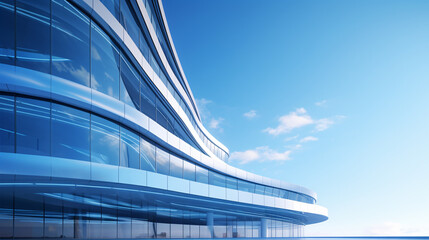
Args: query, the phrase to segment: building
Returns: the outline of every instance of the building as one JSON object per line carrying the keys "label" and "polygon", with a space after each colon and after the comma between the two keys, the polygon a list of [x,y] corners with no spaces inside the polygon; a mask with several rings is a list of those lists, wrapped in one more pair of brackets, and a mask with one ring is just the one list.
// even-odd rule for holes
{"label": "building", "polygon": [[256,175],[228,165],[228,149],[213,137],[203,126],[192,93],[182,69],[169,32],[161,0],[0,0],[0,118],[0,238],[92,238],[236,238],[283,237],[302,236],[303,226],[327,220],[327,210],[316,204],[316,194],[305,188]]}

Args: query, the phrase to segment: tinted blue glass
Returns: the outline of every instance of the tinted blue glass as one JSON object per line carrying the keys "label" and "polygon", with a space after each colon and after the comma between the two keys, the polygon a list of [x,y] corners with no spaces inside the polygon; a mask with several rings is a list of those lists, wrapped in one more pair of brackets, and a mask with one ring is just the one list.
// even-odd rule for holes
{"label": "tinted blue glass", "polygon": [[120,138],[121,136],[121,140],[120,153],[121,151],[120,160],[120,165],[125,167],[129,167],[133,168],[138,169],[140,168],[139,159],[139,136],[133,132],[121,127]]}
{"label": "tinted blue glass", "polygon": [[140,162],[141,164],[140,169],[148,171],[155,172],[156,170],[155,165],[156,167],[155,153],[156,149],[154,145],[145,140],[141,138],[140,139]]}
{"label": "tinted blue glass", "polygon": [[141,79],[134,67],[125,59],[121,56],[121,81],[122,79],[121,89],[120,100],[129,105],[134,107],[140,111],[140,87]]}
{"label": "tinted blue glass", "polygon": [[82,13],[65,0],[52,0],[52,74],[66,79],[86,86],[90,86],[90,45],[89,41],[90,29],[90,20]]}
{"label": "tinted blue glass", "polygon": [[150,51],[147,41],[143,35],[141,35],[140,38],[140,47],[139,45],[140,50],[142,53],[147,62],[149,62],[149,51]]}
{"label": "tinted blue glass", "polygon": [[298,194],[294,192],[289,192],[289,199],[291,200],[295,200],[295,202],[298,198]]}
{"label": "tinted blue glass", "polygon": [[[43,195],[31,195],[21,192],[17,192],[15,196],[15,210],[14,233],[14,238],[31,237],[43,237],[43,217],[44,213],[43,206]],[[31,200],[27,199],[31,196]]]}
{"label": "tinted blue glass", "polygon": [[162,174],[169,175],[170,171],[169,170],[169,164],[170,166],[169,159],[169,153],[168,153],[163,150],[159,148],[157,148],[156,151],[156,172]]}
{"label": "tinted blue glass", "polygon": [[16,150],[19,153],[23,153],[41,155],[50,155],[50,103],[45,101],[17,97],[16,100]]}
{"label": "tinted blue glass", "polygon": [[62,105],[53,103],[52,106],[52,155],[56,157],[61,157],[80,160],[89,161],[90,159],[90,114],[79,110]]}
{"label": "tinted blue glass", "polygon": [[119,51],[107,35],[97,26],[93,22],[91,29],[91,74],[91,87],[99,91],[115,98],[119,100]]}
{"label": "tinted blue glass", "polygon": [[140,90],[141,98],[141,112],[145,114],[149,117],[154,120],[156,119],[156,109],[155,107],[156,97],[154,93],[146,81],[143,80],[141,83],[141,92]]}
{"label": "tinted blue glass", "polygon": [[157,99],[157,104],[156,120],[158,123],[169,131],[171,132],[175,132],[174,131],[172,127],[167,118],[168,115],[171,115],[169,111],[168,111],[163,103]]}
{"label": "tinted blue glass", "polygon": [[101,0],[101,1],[105,6],[112,14],[119,22],[120,20],[119,2],[121,1],[117,0]]}
{"label": "tinted blue glass", "polygon": [[226,187],[232,189],[236,189],[234,190],[238,189],[238,186],[237,179],[230,177],[226,177]]}
{"label": "tinted blue glass", "polygon": [[211,171],[209,171],[209,184],[221,187],[225,187],[226,182],[225,181],[225,176]]}
{"label": "tinted blue glass", "polygon": [[183,160],[173,155],[170,155],[170,176],[181,178],[183,177]]}
{"label": "tinted blue glass", "polygon": [[287,199],[288,197],[289,191],[285,190],[281,190],[280,195],[281,198],[283,198]]}
{"label": "tinted blue glass", "polygon": [[280,192],[279,189],[275,188],[273,188],[273,195],[271,196],[278,197],[280,196]]}
{"label": "tinted blue glass", "polygon": [[243,191],[254,193],[255,189],[255,184],[251,183],[246,181],[238,180],[238,190]]}
{"label": "tinted blue glass", "polygon": [[196,166],[196,180],[197,182],[206,183],[207,185],[208,181],[208,170],[200,167],[198,166]]}
{"label": "tinted blue glass", "polygon": [[270,187],[265,186],[265,195],[272,196],[272,190],[274,190]]}
{"label": "tinted blue glass", "polygon": [[44,220],[45,220],[44,225],[44,236],[47,237],[53,238],[53,237],[57,238],[61,237],[62,233],[62,206],[59,206],[47,204],[45,205]]}
{"label": "tinted blue glass", "polygon": [[265,187],[262,185],[256,184],[255,187],[255,193],[258,194],[264,195],[265,193]]}
{"label": "tinted blue glass", "polygon": [[188,180],[195,181],[195,165],[192,163],[185,161],[184,160],[183,177],[183,178]]}
{"label": "tinted blue glass", "polygon": [[121,1],[120,4],[120,8],[122,19],[121,18],[121,23],[136,45],[137,47],[139,43],[139,36],[140,30],[137,24],[135,18],[133,13],[132,15],[132,11],[130,8],[128,1]]}
{"label": "tinted blue glass", "polygon": [[51,42],[50,33],[51,29],[50,24],[50,10],[51,0],[40,0],[36,1],[32,0],[18,0],[16,3],[16,65],[19,66],[36,70],[47,73],[50,73],[50,56]]}
{"label": "tinted blue glass", "polygon": [[103,163],[113,165],[119,165],[119,126],[103,118],[93,115],[91,115],[91,162]]}
{"label": "tinted blue glass", "polygon": [[15,101],[13,96],[0,95],[0,120],[1,118],[0,125],[0,152],[15,152]]}
{"label": "tinted blue glass", "polygon": [[10,193],[6,193],[4,190],[0,196],[0,238],[12,238],[13,234],[13,195]]}
{"label": "tinted blue glass", "polygon": [[14,64],[15,50],[15,21],[14,0],[2,0],[0,3],[0,32],[9,34],[0,34],[0,63]]}

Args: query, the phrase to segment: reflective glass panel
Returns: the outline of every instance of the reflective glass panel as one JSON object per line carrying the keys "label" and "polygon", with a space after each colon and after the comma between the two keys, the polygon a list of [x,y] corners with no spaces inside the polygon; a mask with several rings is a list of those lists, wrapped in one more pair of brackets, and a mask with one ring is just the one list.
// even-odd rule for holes
{"label": "reflective glass panel", "polygon": [[170,171],[169,170],[169,153],[168,153],[163,150],[159,148],[157,148],[156,151],[156,169],[157,173],[168,175],[169,175]]}
{"label": "reflective glass panel", "polygon": [[121,126],[120,138],[121,136],[121,140],[120,153],[121,151],[120,160],[120,164],[121,166],[133,168],[138,169],[140,168],[139,163],[139,136],[133,132],[129,130],[122,127]]}
{"label": "reflective glass panel", "polygon": [[39,155],[50,155],[50,103],[45,101],[18,97],[16,99],[16,144],[17,142],[16,149],[18,153],[23,153]]}
{"label": "reflective glass panel", "polygon": [[[44,214],[43,203],[43,196],[41,195],[27,194],[23,192],[15,193],[15,206],[14,236],[15,238],[30,237],[43,237],[43,218]],[[28,198],[31,197],[31,200]]]}
{"label": "reflective glass panel", "polygon": [[119,100],[119,51],[110,39],[99,27],[92,23],[91,27],[91,87],[96,90],[115,98]]}
{"label": "reflective glass panel", "polygon": [[141,79],[137,72],[131,64],[125,59],[121,56],[121,81],[122,79],[121,89],[120,100],[129,105],[134,107],[140,111],[140,85]]}
{"label": "reflective glass panel", "polygon": [[225,181],[225,176],[218,173],[212,172],[214,171],[209,171],[209,184],[221,187],[225,187],[226,182]]}
{"label": "reflective glass panel", "polygon": [[14,64],[15,50],[15,13],[14,9],[15,7],[14,0],[2,0],[0,3],[0,32],[9,34],[0,34],[0,63]]}
{"label": "reflective glass panel", "polygon": [[14,97],[10,96],[0,95],[0,114],[1,118],[0,125],[0,152],[15,152],[15,104]]}
{"label": "reflective glass panel", "polygon": [[124,27],[126,31],[137,46],[138,46],[139,42],[139,35],[140,31],[138,26],[135,20],[134,14],[132,14],[132,10],[130,9],[128,1],[120,1],[120,9],[122,17],[121,19],[121,23]]}
{"label": "reflective glass panel", "polygon": [[149,117],[154,120],[156,119],[156,109],[155,107],[156,97],[154,93],[146,81],[143,80],[141,83],[141,92],[140,90],[141,98],[141,112],[148,116]]}
{"label": "reflective glass panel", "polygon": [[226,177],[226,187],[228,188],[237,190],[237,179],[230,177]]}
{"label": "reflective glass panel", "polygon": [[192,163],[185,161],[184,160],[183,177],[183,178],[188,180],[195,181],[195,165]]}
{"label": "reflective glass panel", "polygon": [[206,183],[207,185],[208,181],[208,170],[198,166],[196,166],[196,180],[197,182]]}
{"label": "reflective glass panel", "polygon": [[51,0],[40,0],[36,1],[32,0],[18,0],[16,3],[16,62],[17,66],[28,68],[47,73],[50,73],[50,60],[51,38],[50,33],[51,29],[50,24],[51,4]]}
{"label": "reflective glass panel", "polygon": [[91,115],[91,161],[94,162],[115,165],[119,165],[119,126],[103,118],[99,117],[95,115]]}
{"label": "reflective glass panel", "polygon": [[13,197],[12,193],[6,193],[4,190],[0,196],[0,237],[3,238],[12,238],[13,234],[13,203]]}
{"label": "reflective glass panel", "polygon": [[141,138],[140,139],[140,160],[141,164],[140,168],[147,171],[156,172],[155,155],[155,146],[149,142]]}
{"label": "reflective glass panel", "polygon": [[173,155],[170,155],[170,176],[181,178],[183,177],[183,160]]}
{"label": "reflective glass panel", "polygon": [[119,3],[120,1],[118,0],[101,0],[101,1],[105,6],[119,22],[120,19]]}
{"label": "reflective glass panel", "polygon": [[238,180],[238,190],[243,191],[254,193],[255,188],[255,184],[251,183],[246,181]]}
{"label": "reflective glass panel", "polygon": [[58,104],[54,103],[52,105],[52,156],[88,161],[90,161],[90,114],[86,112]]}
{"label": "reflective glass panel", "polygon": [[66,79],[86,86],[90,86],[90,46],[89,42],[90,28],[90,19],[65,0],[52,0],[52,74]]}

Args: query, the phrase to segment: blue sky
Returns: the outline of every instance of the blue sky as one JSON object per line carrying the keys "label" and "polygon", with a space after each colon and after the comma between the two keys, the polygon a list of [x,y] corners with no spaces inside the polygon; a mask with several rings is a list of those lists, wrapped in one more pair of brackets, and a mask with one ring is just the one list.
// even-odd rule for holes
{"label": "blue sky", "polygon": [[230,149],[231,155],[230,163],[248,171],[308,187],[319,194],[318,204],[328,207],[330,218],[327,222],[306,227],[306,235],[429,235],[429,1],[386,1],[376,0],[348,1],[289,1],[221,0],[211,1],[189,0],[164,0],[164,7],[172,36],[184,70],[194,95],[198,102],[206,128]]}

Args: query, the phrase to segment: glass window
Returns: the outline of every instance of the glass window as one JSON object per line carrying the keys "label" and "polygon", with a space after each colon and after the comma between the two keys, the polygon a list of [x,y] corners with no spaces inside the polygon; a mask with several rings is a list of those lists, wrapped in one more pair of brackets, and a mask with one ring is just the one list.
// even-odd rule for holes
{"label": "glass window", "polygon": [[0,63],[14,64],[15,50],[15,13],[14,9],[15,7],[14,0],[2,0],[0,3],[0,32],[9,34],[0,34]]}
{"label": "glass window", "polygon": [[72,108],[63,105],[52,103],[52,156],[88,161],[90,161],[90,115],[89,113]]}
{"label": "glass window", "polygon": [[44,217],[45,221],[44,226],[44,237],[51,238],[60,238],[62,234],[62,206],[47,204],[45,204],[45,208]]}
{"label": "glass window", "polygon": [[121,56],[121,89],[120,100],[129,105],[134,107],[140,111],[140,87],[141,79],[137,72],[131,64],[125,59]]}
{"label": "glass window", "polygon": [[115,98],[119,100],[119,51],[110,39],[99,27],[92,23],[91,27],[91,87],[96,90]]}
{"label": "glass window", "polygon": [[163,103],[158,99],[157,100],[156,108],[157,106],[156,120],[159,124],[165,128],[170,132],[172,132],[174,131],[171,125],[168,121],[167,116],[170,115],[170,114]]}
{"label": "glass window", "polygon": [[16,149],[18,153],[23,153],[39,155],[50,155],[50,102],[32,99],[17,97],[16,100],[16,144],[17,142]]}
{"label": "glass window", "polygon": [[120,153],[121,151],[120,158],[120,164],[121,166],[133,168],[138,169],[140,168],[139,159],[139,136],[133,132],[129,130],[122,127],[120,129],[120,136],[121,140]]}
{"label": "glass window", "polygon": [[36,1],[32,0],[18,0],[16,3],[16,64],[19,66],[36,70],[47,73],[50,73],[50,60],[51,38],[50,33],[51,29],[50,24],[50,20],[51,0],[40,0]]}
{"label": "glass window", "polygon": [[0,152],[15,152],[15,104],[14,97],[10,96],[0,95],[0,114],[1,118],[0,125]]}
{"label": "glass window", "polygon": [[119,1],[120,0],[101,0],[101,1],[103,4],[112,14],[119,22],[120,20]]}
{"label": "glass window", "polygon": [[271,196],[278,197],[280,196],[280,191],[279,193],[280,190],[276,188],[273,188],[273,195]]}
{"label": "glass window", "polygon": [[154,172],[156,171],[155,164],[155,146],[152,144],[141,138],[140,139],[140,157],[141,167],[139,167],[143,170]]}
{"label": "glass window", "polygon": [[140,38],[140,50],[142,53],[147,62],[149,62],[149,47],[147,42],[143,35],[141,35]]}
{"label": "glass window", "polygon": [[201,183],[205,183],[208,184],[208,170],[198,166],[196,166],[196,181]]}
{"label": "glass window", "polygon": [[255,184],[251,183],[246,181],[238,180],[238,190],[242,191],[251,192],[249,193],[254,193],[255,188]]}
{"label": "glass window", "polygon": [[209,171],[209,184],[221,187],[225,187],[226,182],[225,181],[225,176],[211,171]]}
{"label": "glass window", "polygon": [[265,186],[265,195],[272,196],[273,188],[271,187]]}
{"label": "glass window", "polygon": [[195,181],[195,165],[192,163],[185,161],[184,160],[183,177],[183,178],[191,181]]}
{"label": "glass window", "polygon": [[90,23],[89,18],[82,13],[65,0],[52,0],[52,74],[66,79],[86,86],[90,86],[90,75],[89,71],[90,61],[90,47],[89,43],[90,27]]}
{"label": "glass window", "polygon": [[283,198],[287,199],[288,197],[288,195],[289,191],[285,190],[281,190],[280,195],[281,198]]}
{"label": "glass window", "polygon": [[163,150],[159,148],[157,148],[156,151],[156,172],[162,174],[169,175],[170,171],[169,170],[169,164],[170,166],[169,159],[169,153],[168,153]]}
{"label": "glass window", "polygon": [[15,206],[14,237],[19,238],[26,237],[39,238],[43,237],[43,218],[44,214],[43,203],[43,196],[34,194],[31,195],[31,200],[29,199],[30,195],[25,193],[15,193]]}
{"label": "glass window", "polygon": [[141,83],[141,92],[140,90],[141,98],[141,112],[145,114],[149,117],[154,120],[156,119],[156,109],[155,107],[156,97],[154,93],[146,81],[143,80]]}
{"label": "glass window", "polygon": [[95,115],[91,115],[91,160],[92,162],[108,164],[113,165],[119,165],[119,127],[118,125],[103,118],[99,117]]}
{"label": "glass window", "polygon": [[255,193],[258,194],[265,195],[265,187],[262,185],[256,184],[255,187]]}
{"label": "glass window", "polygon": [[237,179],[230,177],[226,177],[226,187],[228,188],[237,190],[237,187],[238,183]]}
{"label": "glass window", "polygon": [[170,155],[170,176],[181,178],[183,177],[183,160],[173,155]]}
{"label": "glass window", "polygon": [[132,11],[128,5],[128,1],[120,1],[120,9],[122,17],[121,22],[126,31],[137,46],[138,46],[139,42],[139,34],[140,30],[136,22],[134,15]]}
{"label": "glass window", "polygon": [[2,194],[0,194],[0,238],[12,238],[13,236],[13,204],[13,194],[10,192],[2,191]]}

